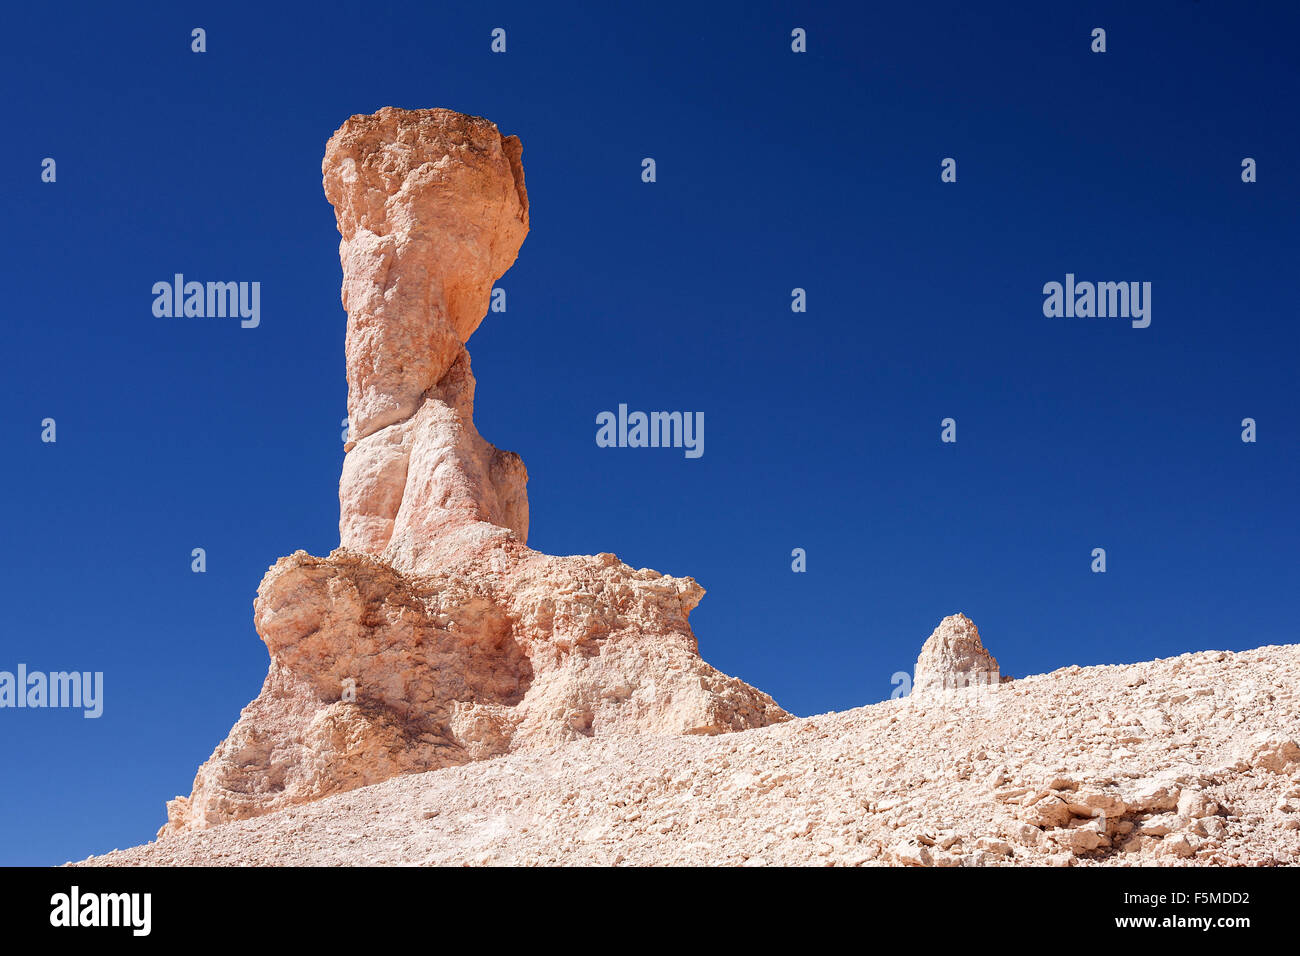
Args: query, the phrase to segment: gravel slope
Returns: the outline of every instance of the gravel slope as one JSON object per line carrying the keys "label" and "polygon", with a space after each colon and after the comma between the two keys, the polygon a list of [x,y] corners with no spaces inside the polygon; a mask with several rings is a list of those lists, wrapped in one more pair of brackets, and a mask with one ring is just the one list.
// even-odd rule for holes
{"label": "gravel slope", "polygon": [[1237,653],[1205,652],[1134,665],[1073,667],[1004,684],[904,699],[716,737],[635,737],[594,739],[391,780],[286,810],[87,859],[87,865],[498,865],[539,864],[917,865],[1300,864],[1300,644]]}

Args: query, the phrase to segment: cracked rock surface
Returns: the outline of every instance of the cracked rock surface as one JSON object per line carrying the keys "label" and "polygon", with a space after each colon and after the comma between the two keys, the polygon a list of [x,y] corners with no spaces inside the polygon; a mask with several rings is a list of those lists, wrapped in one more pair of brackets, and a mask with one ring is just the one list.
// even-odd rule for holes
{"label": "cracked rock surface", "polygon": [[191,794],[168,802],[167,835],[257,816],[407,774],[607,735],[725,733],[790,719],[769,696],[705,664],[686,618],[705,593],[695,581],[628,567],[612,555],[553,557],[528,549],[527,472],[519,455],[489,445],[473,424],[475,382],[465,344],[487,313],[492,285],[514,261],[528,230],[528,204],[519,141],[484,119],[441,109],[385,110],[349,118],[329,141],[321,169],[340,233],[350,429],[340,483],[340,548],[325,558],[298,552],[277,562],[262,580],[254,606],[255,625],[271,656],[265,685],[197,774]]}

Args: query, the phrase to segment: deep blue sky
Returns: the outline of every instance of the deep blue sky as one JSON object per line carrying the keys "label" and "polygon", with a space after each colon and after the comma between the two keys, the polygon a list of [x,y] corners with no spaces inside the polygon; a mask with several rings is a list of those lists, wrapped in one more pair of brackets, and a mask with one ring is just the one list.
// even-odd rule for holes
{"label": "deep blue sky", "polygon": [[[704,658],[805,715],[881,701],[943,615],[964,610],[1009,674],[1296,641],[1297,312],[1300,188],[1295,5],[1194,2],[984,5],[751,3],[598,5],[555,12],[543,4],[308,4],[25,5],[8,12],[3,44],[6,388],[0,419],[6,454],[0,669],[105,671],[105,714],[97,722],[72,711],[0,710],[0,863],[55,863],[146,841],[261,684],[268,657],[251,624],[251,602],[266,567],[297,548],[324,555],[336,546],[341,420],[346,413],[338,235],[319,180],[324,143],[347,116],[385,106],[443,106],[486,116],[522,139],[533,229],[505,279],[510,311],[489,317],[472,341],[481,433],[528,463],[533,547],[555,554],[613,551],[629,564],[697,578],[709,593],[692,618]],[[705,412],[705,454],[596,447],[594,415],[618,406]],[[178,272],[195,279],[261,281],[263,322],[153,318],[151,285]],[[1083,279],[1152,281],[1153,323],[1043,317],[1041,286],[1069,272]],[[940,183],[940,159],[958,159],[958,183]],[[1089,52],[1092,27],[1108,29],[1108,53]],[[957,418],[958,444],[939,443],[943,417]],[[190,53],[192,27],[207,29],[208,53]],[[508,53],[488,51],[495,26],[508,29]],[[792,54],[789,32],[806,28],[810,52]],[[794,286],[808,289],[808,313],[790,313]],[[57,419],[58,444],[40,442],[42,418]],[[1107,549],[1108,573],[1090,573],[1092,548]],[[191,573],[191,548],[207,549],[208,573]],[[1240,182],[1244,156],[1258,160],[1259,182]],[[644,156],[658,160],[658,183],[640,182]],[[1245,416],[1258,420],[1258,444],[1239,440]],[[39,181],[45,156],[57,159],[57,183]],[[793,547],[807,549],[807,573],[790,571]]]}

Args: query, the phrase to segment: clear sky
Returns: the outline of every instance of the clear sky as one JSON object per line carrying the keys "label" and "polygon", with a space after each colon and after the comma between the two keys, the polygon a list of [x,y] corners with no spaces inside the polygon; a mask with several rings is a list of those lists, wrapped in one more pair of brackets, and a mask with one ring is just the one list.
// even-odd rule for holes
{"label": "clear sky", "polygon": [[[552,554],[614,552],[630,565],[695,577],[709,592],[692,618],[704,658],[806,715],[882,701],[943,615],[965,611],[1009,674],[1297,641],[1297,295],[1300,193],[1296,5],[1171,1],[1142,4],[782,3],[725,4],[355,4],[26,4],[8,11],[0,62],[8,132],[0,160],[5,212],[4,549],[0,669],[103,671],[104,712],[0,709],[0,863],[55,863],[146,841],[262,683],[268,657],[252,626],[252,597],[267,566],[297,548],[324,555],[337,545],[337,487],[346,396],[337,231],[319,179],[325,141],[347,116],[382,108],[443,106],[488,117],[522,141],[533,229],[506,277],[508,312],[490,315],[471,341],[482,435],[522,455],[530,471],[531,545]],[[704,412],[705,452],[597,447],[595,416],[618,407]],[[151,287],[178,272],[197,280],[261,282],[261,322],[153,316]],[[1043,316],[1044,283],[1080,280],[1151,282],[1151,322]],[[205,28],[207,53],[191,53],[192,28]],[[943,418],[956,419],[957,443],[940,442]],[[957,182],[940,182],[943,158],[957,160]],[[494,27],[506,29],[507,53],[490,52]],[[1091,53],[1093,27],[1106,29],[1107,52]],[[807,53],[791,52],[793,28],[807,30]],[[1242,183],[1244,157],[1256,159],[1258,182]],[[807,312],[791,312],[793,288],[806,289]],[[807,572],[792,572],[792,549],[806,548]],[[207,573],[190,571],[195,547],[206,549]],[[641,182],[644,157],[656,159],[657,182]],[[1245,417],[1257,420],[1257,442],[1240,440]],[[1105,548],[1107,571],[1092,573],[1093,548]],[[56,160],[56,182],[41,182],[43,158]],[[55,418],[57,442],[41,441],[44,418]]]}

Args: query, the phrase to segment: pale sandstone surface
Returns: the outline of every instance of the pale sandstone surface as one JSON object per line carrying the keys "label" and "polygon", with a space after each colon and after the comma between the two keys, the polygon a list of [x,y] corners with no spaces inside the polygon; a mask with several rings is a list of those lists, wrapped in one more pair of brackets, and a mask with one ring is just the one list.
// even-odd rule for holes
{"label": "pale sandstone surface", "polygon": [[915,666],[912,693],[926,693],[1001,682],[1000,670],[997,660],[985,649],[976,624],[963,614],[959,613],[944,618],[924,643]]}
{"label": "pale sandstone surface", "polygon": [[513,263],[529,227],[520,143],[486,120],[445,110],[385,110],[351,118],[330,139],[321,171],[341,237],[350,431],[339,488],[341,547],[325,559],[300,552],[279,560],[263,578],[254,606],[255,625],[272,658],[264,687],[197,774],[191,795],[168,802],[167,834],[251,817],[394,777],[605,734],[714,734],[761,726],[790,718],[769,696],[701,661],[687,617],[705,593],[695,581],[622,565],[613,554],[553,558],[528,549],[527,471],[518,455],[489,445],[473,424],[475,383],[464,344],[487,313],[492,284]]}
{"label": "pale sandstone surface", "polygon": [[1300,857],[1300,646],[1288,644],[1235,653],[1211,651],[1133,665],[1073,667],[1004,684],[943,693],[941,704],[912,697],[715,737],[638,735],[585,738],[388,781],[253,819],[189,833],[83,861],[91,865],[805,864],[810,865],[1295,865]]}

